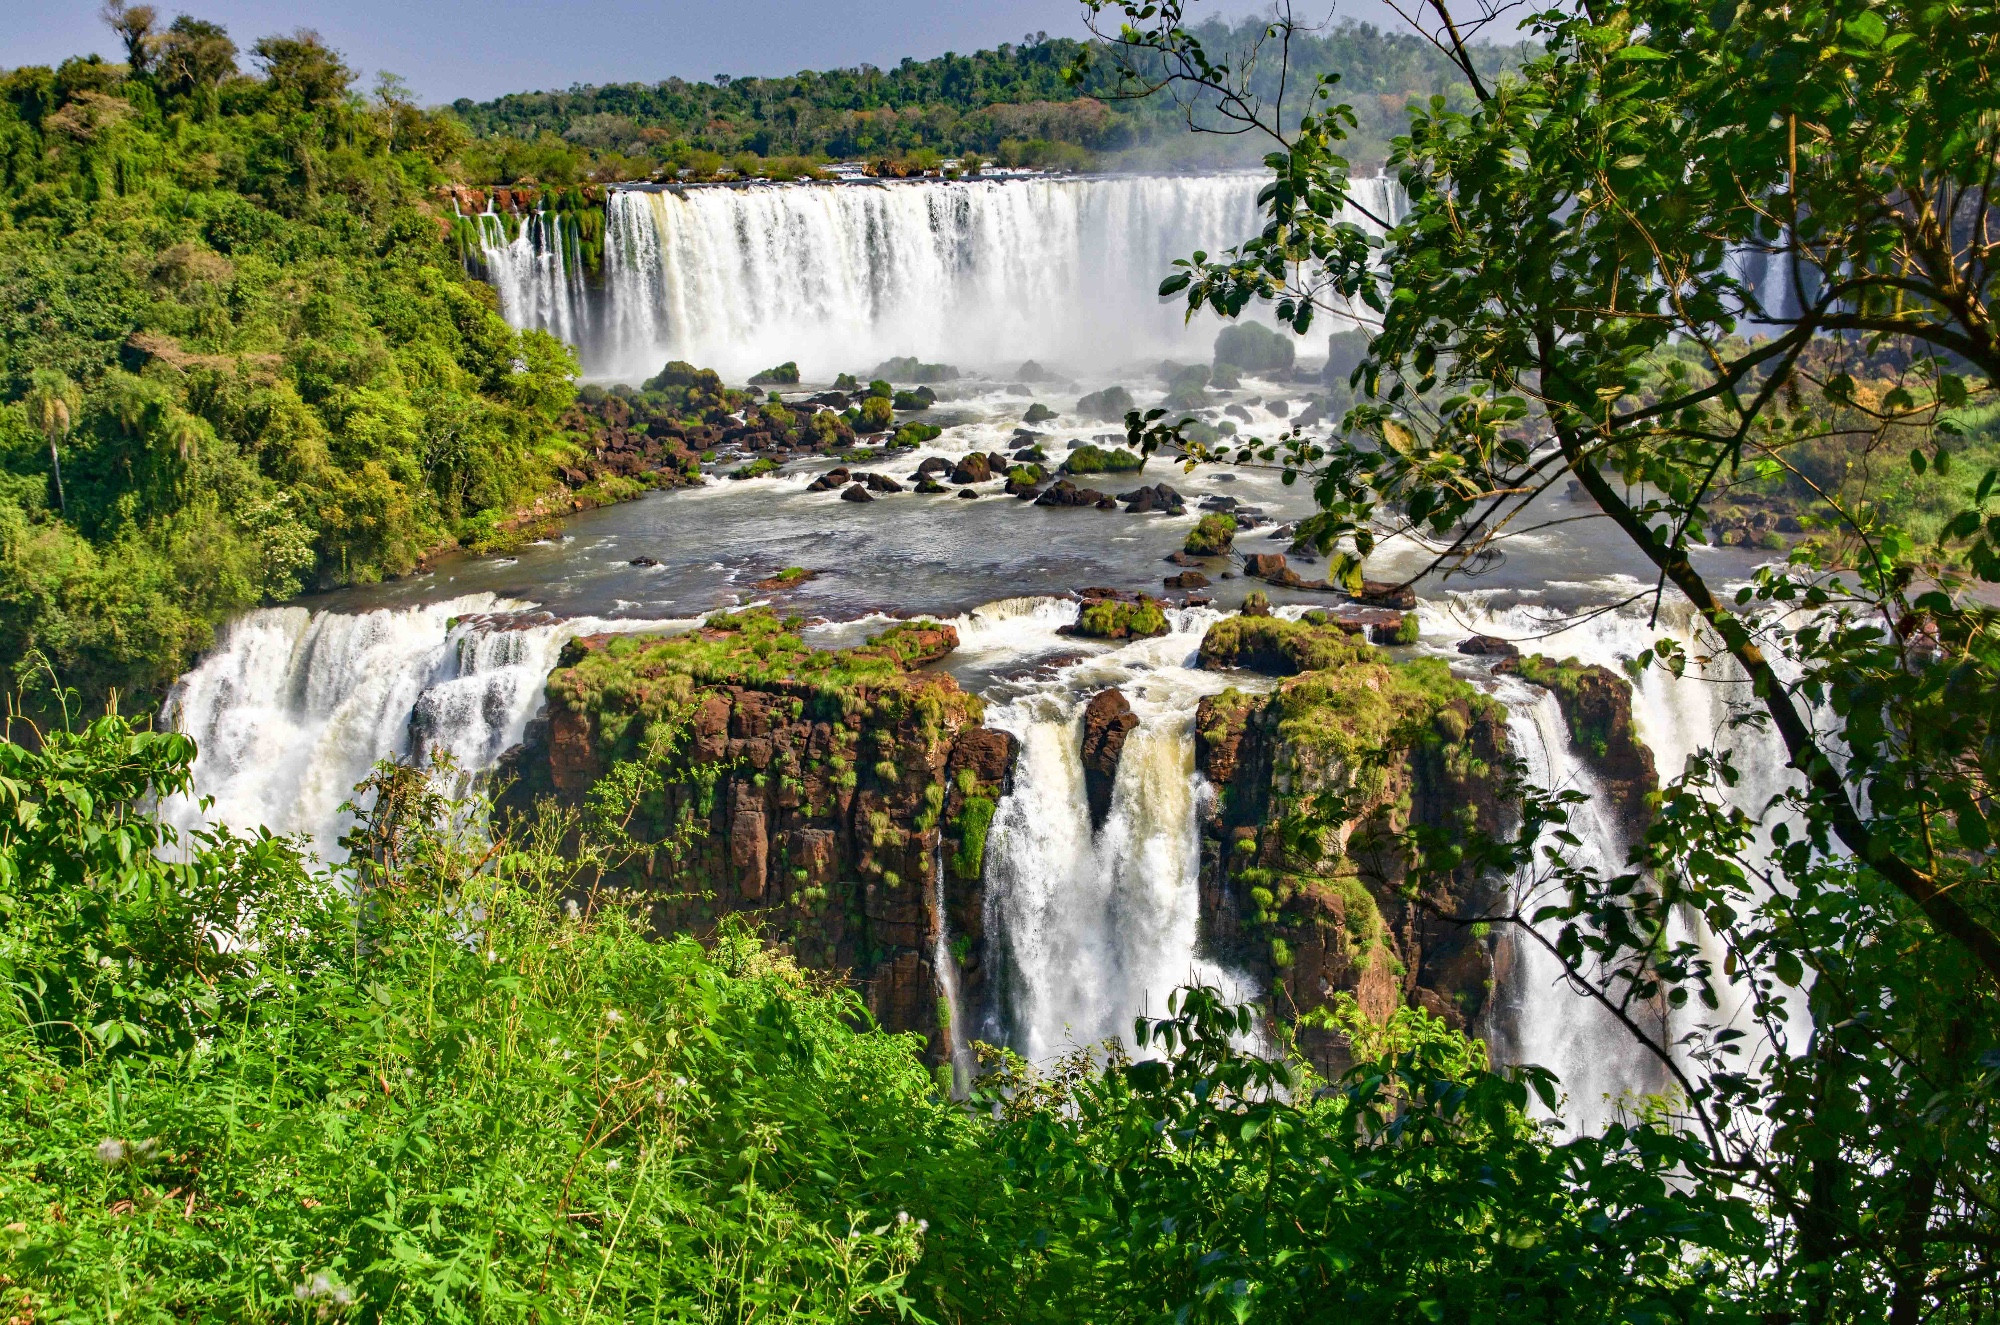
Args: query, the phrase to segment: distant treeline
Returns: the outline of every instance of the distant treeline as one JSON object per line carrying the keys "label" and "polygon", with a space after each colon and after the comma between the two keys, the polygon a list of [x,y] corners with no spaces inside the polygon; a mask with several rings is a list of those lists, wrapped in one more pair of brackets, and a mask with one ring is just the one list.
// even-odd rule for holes
{"label": "distant treeline", "polygon": [[[481,103],[462,98],[451,107],[475,137],[463,159],[477,182],[571,182],[588,177],[643,176],[687,169],[704,175],[739,157],[828,159],[977,154],[1009,164],[1068,166],[1132,164],[1147,158],[1173,163],[1258,158],[1270,144],[1189,133],[1185,110],[1164,96],[1139,97],[1100,48],[1039,32],[1017,45],[878,68],[869,65],[776,77],[577,86],[566,91],[518,93]],[[1405,107],[1415,98],[1464,96],[1462,76],[1419,36],[1348,21],[1294,38],[1291,53],[1292,88],[1308,87],[1314,74],[1337,70],[1360,123],[1351,153],[1358,164],[1376,164],[1405,124]],[[1243,54],[1264,34],[1262,21],[1247,20],[1233,27],[1215,20],[1199,31],[1211,51]],[[1276,88],[1278,64],[1267,46],[1256,73],[1256,88],[1267,96]],[[1495,69],[1519,64],[1529,47],[1486,47]],[[1085,53],[1091,57],[1076,81],[1065,76]]]}

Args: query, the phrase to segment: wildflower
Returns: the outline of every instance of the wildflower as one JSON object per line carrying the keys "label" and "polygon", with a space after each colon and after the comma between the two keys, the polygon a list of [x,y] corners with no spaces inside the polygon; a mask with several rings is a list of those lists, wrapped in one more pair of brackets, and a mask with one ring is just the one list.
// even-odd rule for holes
{"label": "wildflower", "polygon": [[95,1151],[97,1159],[107,1167],[115,1167],[125,1162],[129,1156],[129,1146],[125,1141],[106,1137],[97,1144]]}
{"label": "wildflower", "polygon": [[909,1221],[909,1216],[905,1210],[899,1210],[896,1217],[898,1225],[906,1225]]}
{"label": "wildflower", "polygon": [[335,1282],[325,1273],[314,1274],[309,1281],[294,1285],[294,1297],[303,1302],[320,1302],[319,1315],[323,1318],[332,1310],[340,1310],[352,1305],[356,1299],[353,1291],[346,1286]]}
{"label": "wildflower", "polygon": [[575,921],[580,919],[580,909],[577,903],[573,898],[565,902],[565,908],[567,915],[570,920]]}
{"label": "wildflower", "polygon": [[490,949],[486,953],[486,958],[489,963],[493,963],[498,961],[497,951]]}
{"label": "wildflower", "polygon": [[606,1009],[605,1018],[608,1023],[615,1025],[622,1023],[624,1019],[623,1015],[616,1008]]}
{"label": "wildflower", "polygon": [[927,1219],[919,1219],[917,1223],[917,1232],[920,1234],[926,1233],[928,1229],[928,1223]]}
{"label": "wildflower", "polygon": [[618,1158],[614,1157],[606,1161],[606,1168],[607,1172],[615,1172],[621,1167],[622,1161]]}

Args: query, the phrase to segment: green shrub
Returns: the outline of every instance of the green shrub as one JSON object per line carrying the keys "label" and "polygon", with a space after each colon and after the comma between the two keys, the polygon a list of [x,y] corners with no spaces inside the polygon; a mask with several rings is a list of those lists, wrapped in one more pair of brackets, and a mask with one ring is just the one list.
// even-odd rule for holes
{"label": "green shrub", "polygon": [[761,371],[749,379],[751,385],[796,385],[800,380],[800,372],[795,362],[788,361],[780,365]]}
{"label": "green shrub", "polygon": [[853,425],[858,433],[877,433],[889,429],[894,422],[892,401],[887,397],[872,395],[863,400]]}
{"label": "green shrub", "polygon": [[1075,634],[1086,637],[1114,640],[1157,636],[1167,633],[1169,624],[1159,603],[1143,596],[1138,602],[1105,599],[1086,603],[1073,630]]}

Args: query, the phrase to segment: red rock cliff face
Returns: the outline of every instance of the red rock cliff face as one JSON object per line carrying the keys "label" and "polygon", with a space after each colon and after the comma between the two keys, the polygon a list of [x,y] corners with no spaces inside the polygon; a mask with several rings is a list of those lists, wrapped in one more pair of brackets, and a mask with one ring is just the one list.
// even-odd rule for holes
{"label": "red rock cliff face", "polygon": [[631,802],[633,834],[650,846],[608,882],[650,894],[656,923],[666,930],[708,933],[728,915],[742,916],[812,969],[847,975],[883,1026],[926,1034],[934,1057],[943,1055],[941,990],[931,966],[941,919],[954,946],[963,1001],[976,1008],[985,986],[982,873],[985,823],[972,803],[997,799],[1011,772],[1016,743],[1009,734],[981,726],[979,703],[943,674],[909,670],[956,647],[950,627],[897,630],[892,668],[860,650],[835,656],[867,665],[810,671],[805,653],[790,674],[760,658],[714,660],[703,655],[735,641],[719,633],[639,645],[601,637],[576,640],[552,680],[547,736],[518,755],[516,765],[530,793],[538,782],[563,802],[580,805],[619,759],[650,765],[659,780]]}

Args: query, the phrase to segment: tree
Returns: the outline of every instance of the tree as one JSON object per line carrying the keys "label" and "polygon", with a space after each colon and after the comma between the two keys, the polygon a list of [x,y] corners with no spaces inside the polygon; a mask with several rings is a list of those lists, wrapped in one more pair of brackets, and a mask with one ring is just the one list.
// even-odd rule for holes
{"label": "tree", "polygon": [[53,478],[60,510],[67,516],[67,504],[63,486],[58,448],[61,440],[71,429],[74,416],[81,403],[80,392],[68,378],[53,370],[43,369],[32,373],[30,388],[24,399],[31,424],[42,433],[49,446]]}
{"label": "tree", "polygon": [[[1396,225],[1357,206],[1339,145],[1356,118],[1329,77],[1306,88],[1304,113],[1259,96],[1242,65],[1209,58],[1179,4],[1087,3],[1130,83],[1178,90],[1271,146],[1263,231],[1220,256],[1193,255],[1161,287],[1229,317],[1264,301],[1301,334],[1324,315],[1366,327],[1371,344],[1352,381],[1366,395],[1331,441],[1296,434],[1232,452],[1312,476],[1321,511],[1305,528],[1352,581],[1385,529],[1411,534],[1435,550],[1425,573],[1446,576],[1534,521],[1540,497],[1571,478],[1657,571],[1650,599],[1679,594],[1702,624],[1696,653],[1729,659],[1753,702],[1741,716],[1781,738],[1797,782],[1768,814],[1745,814],[1719,794],[1737,775],[1726,754],[1707,751],[1665,790],[1658,820],[1626,873],[1603,879],[1548,858],[1564,902],[1513,923],[1556,922],[1555,950],[1609,1008],[1636,998],[1714,1008],[1725,985],[1749,992],[1751,1033],[1718,1017],[1681,1045],[1648,1044],[1679,1075],[1685,1122],[1763,1203],[1774,1228],[1771,1309],[1811,1321],[1886,1310],[1893,1321],[1970,1318],[1993,1306],[1994,1132],[1980,1092],[1992,1090],[2000,960],[1994,696],[2000,695],[2000,636],[1970,585],[2000,579],[1999,467],[2000,447],[1981,425],[2000,378],[1992,288],[1994,171],[2000,156],[2000,23],[1984,8],[1845,0],[1790,7],[1595,2],[1530,20],[1543,52],[1512,75],[1492,77],[1474,41],[1511,7],[1432,2],[1404,12],[1463,74],[1471,101],[1417,104],[1391,158],[1410,208]],[[1779,501],[1816,533],[1732,596],[1692,555],[1744,497]],[[1677,909],[1702,914],[1728,969],[1673,927]],[[1699,669],[1684,642],[1667,638],[1634,665]],[[1300,26],[1281,8],[1266,53],[1280,62]],[[1156,445],[1179,437],[1159,414],[1127,421]],[[1562,823],[1559,796],[1529,804],[1529,829]]]}
{"label": "tree", "polygon": [[263,65],[271,88],[275,91],[294,96],[304,109],[311,110],[334,104],[345,95],[354,75],[335,51],[327,47],[319,34],[311,29],[300,29],[290,36],[272,36],[259,39],[253,46],[253,53]]}
{"label": "tree", "polygon": [[158,54],[158,76],[163,87],[172,93],[189,96],[211,90],[236,73],[237,48],[222,25],[180,14],[160,40]]}
{"label": "tree", "polygon": [[143,5],[129,6],[125,0],[107,0],[100,12],[101,18],[126,45],[128,67],[135,76],[147,73],[157,40],[154,31],[157,16],[154,7]]}

